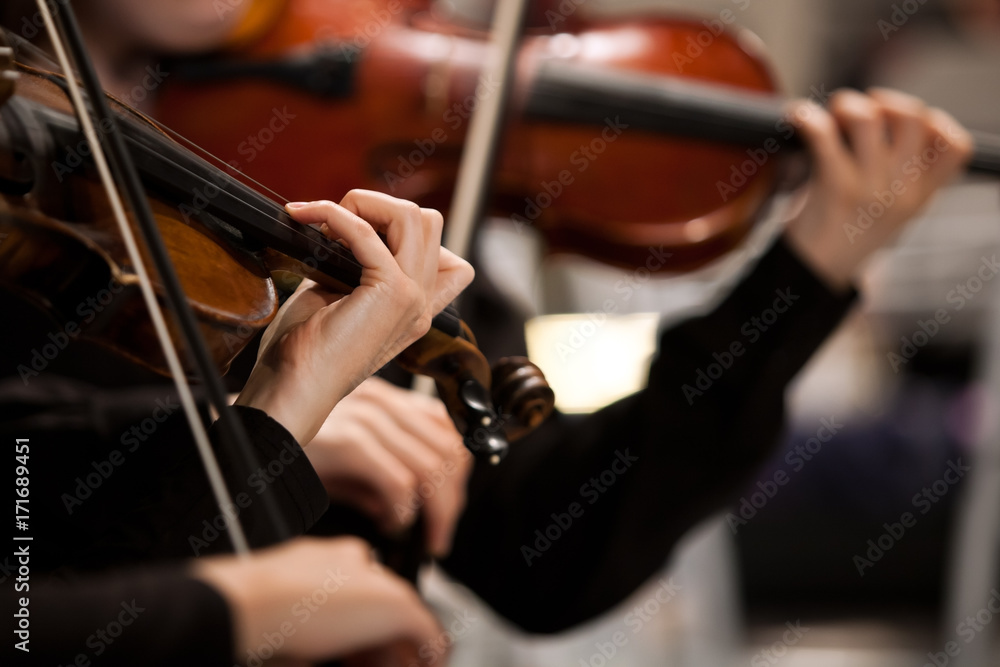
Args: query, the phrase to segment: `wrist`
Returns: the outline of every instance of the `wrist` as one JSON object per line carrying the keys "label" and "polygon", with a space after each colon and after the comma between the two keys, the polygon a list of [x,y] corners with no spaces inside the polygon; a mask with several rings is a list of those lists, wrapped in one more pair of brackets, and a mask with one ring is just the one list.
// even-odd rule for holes
{"label": "wrist", "polygon": [[[315,383],[297,383],[291,387],[281,382],[277,374],[266,372],[257,372],[256,368],[233,404],[260,410],[287,430],[302,447],[306,446],[316,434],[334,407],[347,392],[342,387],[333,388]],[[302,391],[307,387],[313,391]]]}
{"label": "wrist", "polygon": [[191,568],[191,576],[213,588],[225,601],[229,612],[232,636],[233,657],[241,663],[252,649],[253,637],[258,636],[253,627],[255,618],[259,616],[260,603],[256,599],[259,594],[258,583],[253,576],[252,568],[247,560],[231,556],[202,558],[193,562]]}
{"label": "wrist", "polygon": [[837,240],[821,239],[805,233],[802,225],[792,222],[784,233],[785,244],[813,273],[833,294],[844,294],[851,290],[853,276],[856,269],[856,263],[841,252]]}

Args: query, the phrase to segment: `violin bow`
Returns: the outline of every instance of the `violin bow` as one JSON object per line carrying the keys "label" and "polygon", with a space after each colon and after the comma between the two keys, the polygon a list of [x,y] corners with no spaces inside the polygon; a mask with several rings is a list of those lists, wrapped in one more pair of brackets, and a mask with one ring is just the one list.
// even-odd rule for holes
{"label": "violin bow", "polygon": [[[514,84],[516,55],[528,0],[499,0],[494,11],[491,39],[494,46],[479,78],[480,85],[492,79],[499,82],[495,93],[481,102],[472,113],[465,147],[462,154],[442,245],[463,259],[469,254],[473,229],[483,212],[490,189],[492,170],[495,163],[501,135],[503,115]],[[421,562],[426,558],[426,550],[423,542],[424,524],[421,513],[399,545],[417,545],[415,549],[406,549],[392,556],[394,569],[411,582],[416,583]],[[415,374],[410,388],[417,393],[433,397],[435,387],[433,378]],[[500,460],[500,456],[494,454],[488,461],[495,466]]]}
{"label": "violin bow", "polygon": [[[160,342],[213,494],[236,554],[245,556],[251,551],[244,532],[234,513],[227,510],[233,503],[180,361],[180,357],[168,330],[165,318],[125,212],[123,196],[135,218],[143,240],[159,276],[187,349],[206,388],[209,401],[219,414],[231,417],[221,422],[222,439],[238,466],[248,472],[258,466],[244,426],[237,413],[229,406],[225,390],[204,341],[159,232],[139,177],[85,48],[76,18],[69,0],[35,0],[57,58],[66,75],[66,84],[83,133],[92,149],[92,157],[110,201],[114,216],[136,272],[142,294]],[[263,493],[262,504],[279,541],[288,539],[290,531],[272,496]],[[100,125],[109,129],[101,143],[73,72],[78,74]],[[123,184],[121,190],[116,186],[114,176]]]}
{"label": "violin bow", "polygon": [[451,203],[448,223],[443,246],[463,258],[468,254],[472,231],[483,211],[490,188],[492,169],[495,163],[502,129],[502,121],[514,84],[517,49],[524,21],[527,0],[498,0],[494,13],[491,35],[492,48],[488,60],[479,77],[480,86],[492,79],[499,82],[496,92],[480,102],[472,113],[464,151],[460,162],[455,191]]}
{"label": "violin bow", "polygon": [[[454,194],[449,209],[448,223],[445,228],[442,245],[461,258],[466,258],[469,253],[473,230],[483,213],[490,190],[492,171],[495,164],[502,131],[502,121],[515,81],[515,63],[528,0],[498,0],[494,12],[491,34],[492,47],[488,60],[479,77],[479,86],[491,80],[499,82],[495,92],[480,102],[472,112],[464,150],[459,165]],[[411,387],[420,394],[433,395],[433,382],[427,377],[416,375]]]}

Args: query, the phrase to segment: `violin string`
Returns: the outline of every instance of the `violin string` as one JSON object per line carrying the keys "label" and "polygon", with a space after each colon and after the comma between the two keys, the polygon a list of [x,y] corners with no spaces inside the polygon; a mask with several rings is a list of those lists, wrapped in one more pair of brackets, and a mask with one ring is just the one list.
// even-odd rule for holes
{"label": "violin string", "polygon": [[[260,208],[250,202],[244,201],[243,205],[251,207],[261,215],[271,222],[284,228],[302,239],[304,243],[309,243],[315,240],[306,235],[299,226],[293,225],[289,225],[286,221],[266,210]],[[196,178],[203,187],[220,187],[204,176],[188,171],[192,178]],[[160,156],[160,160],[166,165],[179,171],[186,170],[185,166],[178,163],[164,156]],[[244,184],[236,182],[240,187],[249,187]],[[219,169],[211,165],[207,165],[210,169]],[[275,207],[281,207],[276,203],[268,201],[274,203]],[[328,249],[333,246],[327,246]]]}
{"label": "violin string", "polygon": [[78,115],[81,128],[92,149],[92,157],[110,201],[114,216],[136,272],[142,293],[177,389],[219,509],[232,539],[236,553],[243,555],[249,554],[249,547],[241,526],[231,512],[224,511],[233,504],[203,423],[198,412],[191,389],[182,367],[149,276],[145,268],[137,243],[127,219],[122,201],[113,181],[109,167],[75,78],[71,73],[75,71],[63,46],[61,36],[57,30],[46,0],[36,0],[57,57],[65,74],[69,92]]}
{"label": "violin string", "polygon": [[[204,169],[213,170],[215,175],[221,177],[214,180],[194,172],[186,166],[172,159],[163,153],[158,153],[157,159],[177,172],[186,172],[190,177],[198,180],[201,187],[208,188],[217,188],[233,196],[237,196],[217,184],[230,179],[238,188],[243,188],[280,210],[281,205],[268,199],[265,195],[255,192],[248,185],[232,179],[224,170],[211,164],[207,160],[202,160]],[[162,141],[162,137],[151,131],[146,121],[151,122],[156,128],[179,137],[183,137],[144,115],[135,113],[131,108],[125,107],[129,114],[123,118],[129,128],[144,134],[151,142]],[[243,199],[243,205],[253,208],[260,215],[266,217],[269,221],[290,231],[307,242],[311,241],[298,226],[290,225],[280,217],[250,202]],[[153,149],[138,142],[133,148],[148,151]]]}
{"label": "violin string", "polygon": [[[219,187],[218,183],[225,180],[230,180],[238,187],[253,191],[247,184],[235,180],[224,170],[203,159],[204,168],[214,171],[215,175],[222,177],[213,181],[207,177],[193,172],[162,154],[157,157],[166,164],[178,170],[184,170],[193,178],[197,178],[202,186],[209,187]],[[307,243],[314,241],[306,235],[299,226],[289,224],[280,217],[249,202],[244,201],[244,205],[251,206],[261,215],[266,217],[270,221],[290,231]],[[186,143],[195,147],[207,155],[213,155],[156,120],[144,115],[135,113],[132,109],[125,107],[131,114],[141,121],[147,121],[155,127],[165,133],[180,140],[179,143]],[[150,140],[154,141],[163,139],[150,131],[146,123],[138,123],[131,126],[138,131],[146,133]],[[237,169],[232,169],[287,203],[288,200],[264,185]],[[277,209],[281,209],[281,205],[268,199],[266,195],[254,192],[258,196],[271,204]],[[211,156],[222,164],[229,165],[216,156]]]}
{"label": "violin string", "polygon": [[290,200],[266,185],[255,179],[239,168],[223,160],[195,142],[165,125],[156,119],[150,118],[150,119],[156,127],[170,136],[180,143],[184,144],[205,156],[206,156],[217,163],[216,167],[223,171],[230,170],[241,176],[251,183],[261,188],[271,195],[278,201],[287,204]]}
{"label": "violin string", "polygon": [[[288,203],[288,199],[273,189],[255,179],[243,171],[231,165],[201,146],[156,119],[141,113],[123,104],[121,109],[127,112],[125,118],[138,120],[133,126],[140,131],[148,131],[147,123],[183,145],[192,147],[221,166],[212,165],[208,159],[204,159],[205,167],[229,178],[228,168],[283,203]],[[28,55],[29,61],[19,54],[17,60],[23,64],[34,65],[50,71],[65,73],[64,68],[52,54],[5,28],[1,28],[8,37],[8,42],[16,46],[16,51]],[[303,244],[316,243],[315,239],[308,236],[296,225],[290,225],[287,221],[267,210],[244,201],[245,205],[252,206],[256,212],[274,224],[279,225],[299,238]],[[190,175],[198,180],[203,187],[215,186],[218,180],[213,184],[209,178],[188,171]],[[183,170],[183,166],[161,155],[160,158],[170,167]],[[340,252],[342,245],[324,244],[326,250]],[[247,187],[246,183],[235,181],[238,186]],[[272,202],[276,208],[280,208],[279,204]],[[150,136],[151,140],[161,137]]]}
{"label": "violin string", "polygon": [[[265,191],[275,199],[283,204],[290,200],[265,184],[257,180],[241,169],[225,161],[205,148],[151,116],[143,115],[145,119],[149,120],[155,127],[180,143],[185,145],[204,156],[207,162],[215,161],[217,168],[223,171],[230,170]],[[33,62],[53,71],[63,71],[63,67],[54,57],[38,46],[29,42],[6,28],[2,28],[9,43],[17,46],[16,51],[23,51],[28,54]],[[19,62],[24,62],[23,58],[18,58]]]}
{"label": "violin string", "polygon": [[[52,71],[61,71],[62,67],[51,55],[41,48],[25,39],[18,34],[7,28],[2,28],[7,41],[14,49],[15,55],[15,60],[24,64],[34,64],[48,69]],[[22,51],[28,54],[30,61],[26,62],[21,55]]]}
{"label": "violin string", "polygon": [[[186,145],[209,159],[205,159],[206,165],[229,177],[227,169],[231,170],[270,195],[282,204],[289,203],[289,199],[251,176],[244,171],[226,162],[221,158],[158,120],[148,115],[139,113],[124,104],[121,106],[133,115],[147,121],[159,130],[181,144]],[[50,54],[40,47],[25,40],[6,28],[2,28],[11,44],[16,44],[18,50],[24,50],[38,64],[53,71],[63,71],[65,76],[65,68]],[[289,230],[307,242],[312,241],[297,227],[266,211],[257,209],[259,213],[265,216],[273,222]],[[204,185],[209,185],[208,179],[192,173]],[[171,166],[181,167],[175,163],[168,161]],[[216,161],[217,165],[212,165],[210,160]]]}

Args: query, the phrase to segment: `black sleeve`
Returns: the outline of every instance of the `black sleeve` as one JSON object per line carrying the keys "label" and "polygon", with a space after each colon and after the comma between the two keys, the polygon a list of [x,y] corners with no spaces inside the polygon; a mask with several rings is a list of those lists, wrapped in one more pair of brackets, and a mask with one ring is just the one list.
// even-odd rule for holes
{"label": "black sleeve", "polygon": [[454,550],[443,566],[505,617],[530,632],[557,632],[592,618],[624,599],[662,566],[675,542],[695,523],[721,507],[773,449],[782,421],[784,388],[846,312],[855,294],[833,295],[782,242],[777,243],[721,305],[706,316],[687,321],[663,333],[646,389],[593,414],[577,418],[559,414],[514,447],[499,466],[478,465],[470,480],[468,506],[458,528]]}
{"label": "black sleeve", "polygon": [[[122,389],[102,388],[47,373],[26,385],[15,377],[0,383],[0,437],[30,439],[32,529],[39,552],[35,565],[42,572],[64,567],[74,570],[102,569],[151,559],[180,558],[231,551],[232,547],[186,421],[170,386],[135,386]],[[282,426],[257,409],[241,407],[232,410],[244,420],[258,468],[245,471],[219,444],[218,422],[209,433],[234,504],[228,509],[239,518],[254,548],[274,543],[282,538],[263,502],[265,495],[273,500],[291,535],[303,534],[329,506],[325,489],[299,445]]]}
{"label": "black sleeve", "polygon": [[[71,583],[55,580],[41,581],[33,579],[27,592],[16,592],[9,582],[3,588],[5,627],[10,626],[0,653],[5,665],[97,665],[112,667],[197,665],[227,667],[234,664],[231,618],[225,599],[211,587],[186,575],[182,569],[163,567],[128,571],[99,577],[93,576]],[[21,606],[24,597],[29,605]]]}
{"label": "black sleeve", "polygon": [[[225,420],[237,417],[241,420],[249,437],[258,467],[242,476],[238,476],[243,467],[233,465],[232,456],[223,457],[220,462],[229,491],[238,509],[252,508],[261,502],[265,494],[270,496],[284,526],[278,531],[274,525],[274,517],[260,507],[245,513],[242,523],[252,547],[266,546],[305,533],[329,507],[329,497],[318,475],[294,437],[279,423],[260,410],[243,406],[231,406],[230,412],[214,423],[210,432],[213,442],[219,441],[221,426]],[[207,505],[195,506],[185,523],[189,526],[203,517],[206,511],[212,512],[213,516],[219,513],[212,498]],[[246,508],[242,507],[242,499],[247,499]]]}

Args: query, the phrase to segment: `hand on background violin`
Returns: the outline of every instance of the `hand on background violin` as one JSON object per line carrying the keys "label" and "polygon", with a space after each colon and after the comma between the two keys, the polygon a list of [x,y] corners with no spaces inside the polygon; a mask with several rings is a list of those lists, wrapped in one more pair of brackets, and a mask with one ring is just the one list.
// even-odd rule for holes
{"label": "hand on background violin", "polygon": [[318,224],[329,238],[343,241],[363,267],[360,286],[345,296],[330,293],[306,280],[284,305],[263,336],[258,359],[236,403],[262,409],[281,424],[301,443],[310,443],[336,404],[371,374],[428,331],[433,316],[451,302],[473,279],[472,266],[441,247],[442,216],[437,212],[379,193],[353,190],[338,205],[328,201],[288,204],[289,213],[301,224]]}
{"label": "hand on background violin", "polygon": [[272,651],[276,660],[311,662],[360,654],[369,662],[385,667],[408,667],[440,664],[440,651],[426,651],[418,658],[419,646],[438,645],[442,631],[432,613],[422,604],[415,589],[404,580],[379,566],[371,557],[369,544],[356,538],[317,539],[300,538],[281,546],[255,552],[246,557],[229,556],[204,558],[194,562],[193,575],[220,591],[231,609],[235,657],[243,663],[253,657],[266,662]]}
{"label": "hand on background violin", "polygon": [[339,403],[305,451],[332,498],[357,506],[378,522],[382,530],[390,535],[411,524],[419,511],[423,511],[426,521],[428,550],[436,557],[448,554],[457,521],[464,507],[466,483],[472,466],[472,458],[441,401],[399,388],[379,378],[369,378]]}
{"label": "hand on background violin", "polygon": [[862,262],[876,250],[890,242],[927,203],[935,192],[958,175],[974,149],[972,137],[955,119],[941,109],[929,108],[916,97],[890,90],[874,89],[865,94],[854,91],[840,91],[831,98],[828,111],[811,102],[800,102],[791,109],[792,123],[800,129],[813,158],[813,175],[802,210],[789,224],[785,235],[807,263],[834,289],[846,289]]}

